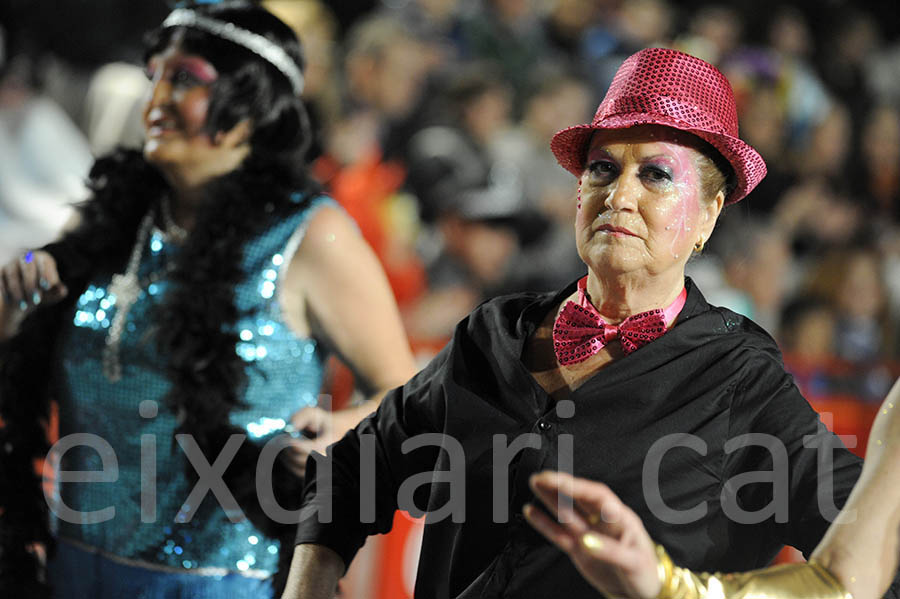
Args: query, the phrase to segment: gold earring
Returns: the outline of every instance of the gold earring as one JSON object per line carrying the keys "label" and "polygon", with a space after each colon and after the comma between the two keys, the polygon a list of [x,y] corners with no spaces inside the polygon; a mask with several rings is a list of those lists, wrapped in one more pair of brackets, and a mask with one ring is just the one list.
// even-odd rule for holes
{"label": "gold earring", "polygon": [[705,240],[701,237],[694,245],[694,251],[698,253],[702,251],[705,244]]}

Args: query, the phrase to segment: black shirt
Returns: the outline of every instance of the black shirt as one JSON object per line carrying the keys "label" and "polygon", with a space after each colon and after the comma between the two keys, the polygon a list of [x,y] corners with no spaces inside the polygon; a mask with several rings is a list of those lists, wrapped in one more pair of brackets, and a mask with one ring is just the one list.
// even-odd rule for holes
{"label": "black shirt", "polygon": [[[333,446],[331,494],[316,487],[317,460],[309,459],[304,507],[309,511],[332,502],[331,523],[307,516],[299,526],[297,543],[318,543],[335,550],[348,565],[367,535],[389,531],[402,485],[414,488],[417,508],[431,512],[464,502],[464,512],[426,523],[415,593],[417,599],[487,597],[595,599],[598,595],[575,570],[568,557],[532,530],[520,515],[522,506],[533,498],[526,481],[533,472],[567,466],[557,460],[572,446],[574,474],[607,483],[643,520],[651,536],[666,547],[677,564],[701,571],[747,570],[767,565],[785,543],[809,554],[827,530],[828,497],[819,507],[819,479],[827,492],[833,480],[835,505],[842,506],[861,471],[861,461],[824,427],[784,369],[775,341],[752,321],[725,309],[710,306],[688,278],[686,303],[674,327],[659,339],[605,366],[569,396],[572,404],[557,404],[541,389],[520,358],[526,341],[549,312],[574,290],[574,283],[558,293],[511,295],[486,302],[460,323],[451,342],[420,374],[386,396],[378,410]],[[529,432],[537,436],[510,461],[492,458],[494,443],[506,448]],[[445,441],[443,449],[422,433],[443,433],[459,442]],[[644,476],[653,480],[658,469],[659,493],[644,492]],[[464,482],[446,482],[446,471],[464,468]],[[375,492],[360,499],[360,471]],[[429,444],[404,452],[401,445],[414,437]],[[362,524],[363,515],[374,507],[374,522]],[[740,443],[746,433],[758,433],[750,445]],[[650,450],[658,441],[671,447],[664,452]],[[743,510],[744,523],[734,521],[737,510]]]}

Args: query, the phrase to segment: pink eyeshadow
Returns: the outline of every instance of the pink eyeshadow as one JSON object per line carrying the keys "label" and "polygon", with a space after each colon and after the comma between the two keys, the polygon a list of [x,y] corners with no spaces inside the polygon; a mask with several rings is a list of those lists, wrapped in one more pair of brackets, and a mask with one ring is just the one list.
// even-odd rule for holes
{"label": "pink eyeshadow", "polygon": [[180,61],[180,66],[188,71],[198,79],[206,83],[211,83],[218,78],[218,74],[215,68],[205,60],[197,58],[185,58]]}

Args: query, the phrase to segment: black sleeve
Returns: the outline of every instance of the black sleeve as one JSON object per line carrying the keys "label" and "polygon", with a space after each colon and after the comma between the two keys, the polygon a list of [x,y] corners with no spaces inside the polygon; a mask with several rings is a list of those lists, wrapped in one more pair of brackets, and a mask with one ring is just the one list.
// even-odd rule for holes
{"label": "black sleeve", "polygon": [[[801,393],[776,354],[761,354],[745,372],[735,397],[733,422],[743,423],[733,427],[730,438],[748,431],[769,435],[785,448],[788,464],[788,522],[770,522],[763,534],[773,536],[774,543],[794,546],[808,559],[821,540],[836,515],[835,510],[843,507],[862,470],[862,460],[852,453],[838,436],[829,431]],[[737,450],[729,455],[727,471],[732,477],[736,471],[764,471],[773,469],[772,453],[761,446]],[[773,500],[771,483],[748,486],[738,496],[739,503],[749,510],[759,509]],[[900,571],[886,595],[885,599],[900,599]]]}
{"label": "black sleeve", "polygon": [[[393,390],[384,397],[377,411],[329,448],[331,463],[331,487],[317,480],[317,475],[322,469],[318,462],[324,457],[316,453],[308,459],[301,517],[295,543],[325,545],[339,554],[347,567],[368,535],[385,533],[391,530],[400,484],[412,475],[433,470],[440,449],[436,446],[427,446],[404,453],[402,447],[404,442],[421,433],[439,433],[443,430],[444,398],[440,382],[445,373],[451,348],[449,344],[427,367],[402,387]],[[374,493],[360,482],[367,476],[374,481]],[[331,508],[331,519],[326,522],[322,515]]]}
{"label": "black sleeve", "polygon": [[[829,431],[799,392],[791,376],[785,373],[783,382],[773,398],[773,404],[757,421],[759,428],[783,435],[790,463],[790,521],[781,528],[783,543],[798,548],[808,560],[836,516],[833,508],[843,508],[862,471],[862,460],[848,450],[841,438]],[[900,572],[897,572],[893,583],[885,595],[885,599],[900,599]],[[850,438],[847,442],[862,443],[861,439]]]}
{"label": "black sleeve", "polygon": [[[839,437],[828,431],[779,361],[770,356],[762,356],[746,369],[741,385],[736,390],[731,439],[745,433],[763,434],[773,446],[768,448],[761,443],[741,448],[728,455],[728,470],[730,477],[740,472],[759,471],[783,471],[786,465],[788,489],[786,497],[773,497],[773,483],[749,484],[737,492],[738,502],[746,511],[758,510],[776,500],[776,504],[787,500],[787,519],[776,515],[767,521],[767,534],[774,535],[774,542],[793,546],[808,557],[819,542],[839,509],[843,506],[861,472],[862,460],[849,451]],[[787,460],[787,464],[779,464],[779,454]]]}

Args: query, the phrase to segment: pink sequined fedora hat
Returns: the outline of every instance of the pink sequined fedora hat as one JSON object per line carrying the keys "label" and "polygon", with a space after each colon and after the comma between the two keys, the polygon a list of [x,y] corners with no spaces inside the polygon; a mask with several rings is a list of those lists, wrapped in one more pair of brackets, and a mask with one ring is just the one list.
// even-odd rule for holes
{"label": "pink sequined fedora hat", "polygon": [[666,126],[695,135],[715,147],[734,169],[736,186],[725,200],[728,205],[745,197],[765,176],[767,168],[759,153],[738,137],[738,123],[734,94],[726,77],[711,64],[690,55],[671,49],[650,48],[639,51],[627,58],[618,70],[591,123],[570,127],[555,134],[551,142],[551,148],[559,163],[578,178],[583,173],[588,145],[593,132],[600,129],[623,129],[642,124],[653,124]]}

